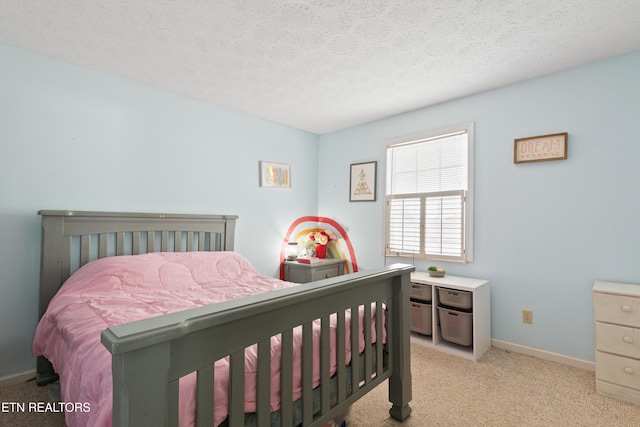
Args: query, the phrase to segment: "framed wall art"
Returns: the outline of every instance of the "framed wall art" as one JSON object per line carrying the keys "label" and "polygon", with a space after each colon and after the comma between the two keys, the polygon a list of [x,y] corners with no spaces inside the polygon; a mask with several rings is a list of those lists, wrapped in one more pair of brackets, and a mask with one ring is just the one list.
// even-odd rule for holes
{"label": "framed wall art", "polygon": [[291,188],[291,166],[286,164],[263,161],[259,161],[260,187],[281,188]]}
{"label": "framed wall art", "polygon": [[537,162],[541,161],[560,160],[567,159],[567,149],[568,133],[563,133],[553,134],[514,139],[514,163]]}
{"label": "framed wall art", "polygon": [[377,161],[370,162],[351,164],[350,175],[350,190],[349,201],[351,202],[364,201],[376,201]]}

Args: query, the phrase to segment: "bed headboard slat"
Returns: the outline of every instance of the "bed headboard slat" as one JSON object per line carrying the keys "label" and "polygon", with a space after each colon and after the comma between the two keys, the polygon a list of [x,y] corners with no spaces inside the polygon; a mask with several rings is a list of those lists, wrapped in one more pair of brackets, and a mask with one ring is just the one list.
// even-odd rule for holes
{"label": "bed headboard slat", "polygon": [[132,239],[132,254],[135,255],[140,254],[140,232],[133,232]]}
{"label": "bed headboard slat", "polygon": [[152,232],[151,231],[147,233],[147,252],[153,252],[153,249],[155,245],[155,232],[156,231]]}
{"label": "bed headboard slat", "polygon": [[99,258],[103,258],[107,256],[108,256],[108,234],[106,233],[102,233],[98,235],[99,243],[99,250],[98,254]]}
{"label": "bed headboard slat", "polygon": [[193,251],[193,233],[194,232],[191,231],[187,232],[187,251]]}
{"label": "bed headboard slat", "polygon": [[116,255],[118,256],[125,255],[124,245],[125,243],[125,236],[124,232],[119,232],[115,234],[116,238]]}
{"label": "bed headboard slat", "polygon": [[[69,277],[71,274],[70,256],[71,250],[71,244],[72,238],[66,235],[63,239],[63,244],[62,263],[61,268],[62,266],[62,273],[63,277]],[[54,291],[50,296],[56,295]]]}
{"label": "bed headboard slat", "polygon": [[81,236],[80,247],[80,264],[83,265],[90,261],[90,235],[83,235]]}
{"label": "bed headboard slat", "polygon": [[198,250],[200,251],[204,250],[205,240],[205,233],[203,232],[199,232],[198,235]]}
{"label": "bed headboard slat", "polygon": [[168,250],[168,246],[169,234],[167,230],[163,230],[161,233],[161,252],[167,252]]}

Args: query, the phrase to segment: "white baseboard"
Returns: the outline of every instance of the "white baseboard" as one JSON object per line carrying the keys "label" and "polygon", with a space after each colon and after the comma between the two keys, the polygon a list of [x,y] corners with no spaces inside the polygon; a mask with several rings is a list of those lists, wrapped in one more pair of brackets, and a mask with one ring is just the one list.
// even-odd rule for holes
{"label": "white baseboard", "polygon": [[27,371],[22,373],[16,374],[9,376],[0,378],[0,388],[8,387],[25,382],[32,379],[36,377],[36,370],[35,369]]}
{"label": "white baseboard", "polygon": [[595,371],[595,362],[579,359],[564,355],[521,345],[494,339],[492,339],[492,346],[498,348],[547,360],[590,371]]}

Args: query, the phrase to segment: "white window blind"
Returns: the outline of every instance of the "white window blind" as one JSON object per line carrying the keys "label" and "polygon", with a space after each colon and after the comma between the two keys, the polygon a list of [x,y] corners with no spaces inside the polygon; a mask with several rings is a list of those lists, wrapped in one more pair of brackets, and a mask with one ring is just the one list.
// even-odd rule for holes
{"label": "white window blind", "polygon": [[390,194],[426,193],[439,191],[467,189],[467,132],[459,134],[447,135],[442,137],[393,146],[388,149],[392,172]]}
{"label": "white window blind", "polygon": [[400,142],[387,147],[387,231],[386,254],[390,256],[409,256],[430,259],[441,259],[466,261],[466,221],[467,195],[469,188],[469,161],[470,133],[467,127],[459,130]]}

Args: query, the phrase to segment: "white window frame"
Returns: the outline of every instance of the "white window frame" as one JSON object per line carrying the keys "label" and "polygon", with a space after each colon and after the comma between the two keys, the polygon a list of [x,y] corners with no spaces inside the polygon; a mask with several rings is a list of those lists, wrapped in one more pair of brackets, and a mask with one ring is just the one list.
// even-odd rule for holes
{"label": "white window frame", "polygon": [[[409,257],[418,259],[460,262],[469,262],[473,260],[473,224],[474,166],[473,162],[474,156],[474,122],[462,124],[427,132],[386,141],[385,155],[386,179],[385,221],[384,252],[387,257]],[[424,142],[431,140],[436,140],[445,136],[463,132],[467,132],[467,188],[455,190],[424,193],[392,195],[390,178],[393,171],[388,159],[389,150],[395,146]],[[463,204],[462,209],[463,220],[461,224],[461,241],[462,249],[460,257],[440,254],[426,253],[424,234],[429,231],[425,229],[425,202],[429,197],[438,198],[460,198]],[[420,199],[420,239],[418,251],[404,250],[391,251],[389,246],[390,229],[390,212],[392,201],[400,199],[416,199]],[[416,223],[414,218],[413,227]]]}

